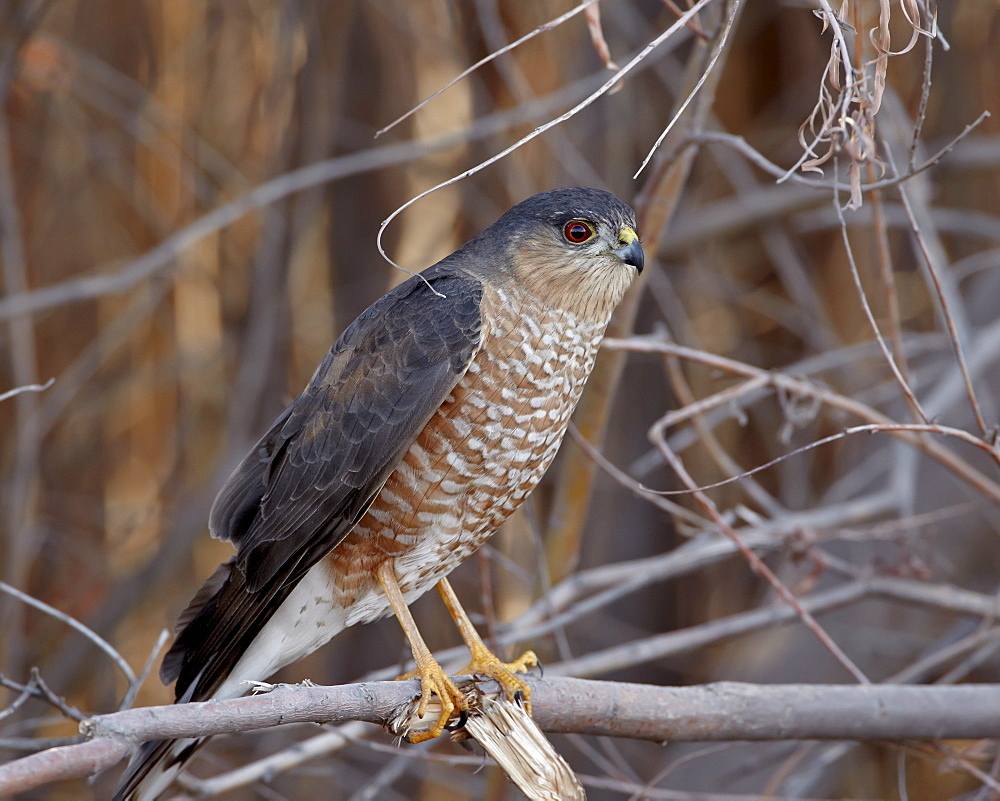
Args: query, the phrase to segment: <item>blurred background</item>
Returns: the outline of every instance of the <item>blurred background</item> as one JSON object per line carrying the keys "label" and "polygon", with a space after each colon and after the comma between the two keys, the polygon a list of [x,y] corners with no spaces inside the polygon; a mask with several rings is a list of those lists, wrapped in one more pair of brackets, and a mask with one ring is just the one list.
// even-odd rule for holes
{"label": "blurred background", "polygon": [[[825,75],[833,35],[808,2],[723,4],[719,0],[645,57],[614,91],[483,171],[418,201],[385,230],[386,251],[404,268],[422,270],[484,228],[513,203],[552,186],[587,185],[610,189],[637,208],[648,268],[611,325],[615,338],[641,337],[606,349],[574,423],[608,465],[570,439],[532,501],[453,578],[457,591],[501,650],[532,647],[556,673],[661,684],[715,681],[852,682],[852,677],[746,565],[711,516],[689,496],[653,496],[636,487],[681,488],[664,452],[677,453],[698,484],[721,481],[852,425],[925,422],[954,429],[940,433],[868,432],[826,444],[710,493],[725,520],[814,611],[825,630],[873,681],[1000,681],[998,469],[990,448],[1000,395],[1000,121],[991,116],[942,157],[935,156],[985,111],[1000,112],[1000,8],[994,0],[960,0],[938,8],[939,37],[926,36],[936,12],[922,0],[881,4],[893,52],[876,106],[879,2],[845,1],[839,32],[869,83],[842,123],[822,175],[795,170],[814,134],[800,127],[837,85]],[[217,489],[354,317],[404,276],[376,253],[378,224],[410,197],[482,162],[591,95],[611,76],[582,12],[490,62],[376,140],[375,134],[478,60],[575,7],[571,2],[495,0],[6,0],[0,8],[0,392],[55,379],[49,388],[0,401],[0,580],[86,624],[139,673],[177,614],[230,548],[208,538],[206,516]],[[557,736],[555,745],[583,776],[591,798],[990,798],[996,743],[947,743],[965,762],[925,749],[873,744],[670,745]],[[356,725],[316,746],[323,756],[214,786],[187,780],[188,796],[242,799],[520,799],[501,773],[443,742],[430,751],[398,750],[376,727]],[[17,699],[32,670],[84,715],[115,710],[131,680],[93,640],[6,591],[0,593],[0,711]],[[392,675],[410,654],[392,619],[349,631],[278,678],[342,684],[380,670]],[[679,9],[659,0],[604,0],[599,21],[612,59],[621,66],[677,21]],[[215,741],[192,766],[196,776],[220,776],[317,735],[317,727],[289,728]],[[0,718],[0,762],[31,751],[30,738],[72,738],[77,723],[35,698]],[[459,642],[441,603],[429,595],[413,608],[434,649]],[[118,770],[93,781],[61,783],[30,794],[31,799],[107,798]],[[631,177],[700,76],[707,81],[641,176]],[[849,189],[830,190],[832,175],[846,182],[885,182],[848,211]],[[895,377],[874,338],[851,265],[899,370]],[[700,641],[668,641],[642,659],[630,644],[687,629]],[[170,702],[153,671],[133,703]]]}

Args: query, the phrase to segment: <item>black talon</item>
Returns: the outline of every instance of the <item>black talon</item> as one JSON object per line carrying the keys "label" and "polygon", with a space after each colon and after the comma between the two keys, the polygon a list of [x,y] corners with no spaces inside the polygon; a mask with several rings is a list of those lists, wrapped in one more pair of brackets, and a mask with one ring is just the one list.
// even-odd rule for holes
{"label": "black talon", "polygon": [[459,713],[459,719],[457,723],[452,725],[445,725],[445,730],[450,731],[456,731],[463,728],[466,724],[468,720],[468,711],[463,709]]}
{"label": "black talon", "polygon": [[519,690],[514,693],[514,699],[519,705],[524,706],[525,700],[523,691]]}
{"label": "black talon", "polygon": [[539,671],[539,678],[544,678],[544,668],[543,664],[540,660],[536,660],[536,666]]}

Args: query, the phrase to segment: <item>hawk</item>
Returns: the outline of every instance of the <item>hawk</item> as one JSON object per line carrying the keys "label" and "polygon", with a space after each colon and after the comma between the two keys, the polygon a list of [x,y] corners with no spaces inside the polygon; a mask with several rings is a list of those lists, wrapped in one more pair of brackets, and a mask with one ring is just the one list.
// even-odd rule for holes
{"label": "hawk", "polygon": [[[248,680],[260,680],[314,651],[343,629],[395,613],[410,644],[422,687],[419,715],[434,694],[443,708],[433,729],[412,739],[438,737],[454,714],[465,709],[464,697],[434,660],[407,607],[436,584],[473,658],[462,674],[484,674],[497,680],[510,698],[519,692],[530,705],[529,686],[516,675],[537,663],[531,651],[508,665],[489,652],[462,609],[445,577],[488,539],[530,494],[555,455],[592,366],[609,317],[644,264],[633,210],[610,193],[596,189],[565,188],[538,194],[512,207],[484,232],[441,261],[386,293],[350,325],[319,365],[306,389],[293,401],[230,476],[213,505],[208,523],[213,536],[233,542],[237,553],[215,571],[179,618],[175,640],[159,671],[164,683],[174,682],[177,703],[238,697]],[[166,788],[203,740],[148,741],[134,756],[116,794],[116,801],[153,800]]]}

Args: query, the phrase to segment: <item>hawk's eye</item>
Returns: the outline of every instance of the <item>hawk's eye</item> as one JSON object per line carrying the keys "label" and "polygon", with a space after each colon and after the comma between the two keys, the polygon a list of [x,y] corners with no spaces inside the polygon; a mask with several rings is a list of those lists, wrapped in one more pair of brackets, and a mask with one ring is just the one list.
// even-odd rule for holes
{"label": "hawk's eye", "polygon": [[564,228],[564,235],[567,241],[574,244],[580,244],[585,242],[592,238],[595,234],[594,228],[589,223],[579,220],[573,220],[566,224]]}

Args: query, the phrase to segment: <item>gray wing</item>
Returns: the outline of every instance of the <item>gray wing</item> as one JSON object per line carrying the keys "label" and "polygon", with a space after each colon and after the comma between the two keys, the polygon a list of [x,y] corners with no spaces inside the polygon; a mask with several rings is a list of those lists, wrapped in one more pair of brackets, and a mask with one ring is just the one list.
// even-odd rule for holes
{"label": "gray wing", "polygon": [[[298,565],[285,580],[296,581],[316,559],[330,551],[360,519],[411,444],[465,372],[479,346],[481,285],[472,279],[444,278],[432,282],[444,298],[434,295],[423,281],[416,278],[404,292],[391,293],[369,309],[347,330],[318,368],[310,385],[288,409],[250,459],[239,466],[214,505],[210,523],[215,536],[231,539],[238,547],[237,566],[245,573],[249,590],[258,590],[291,562]],[[243,489],[248,484],[262,491],[258,503],[248,506]]]}
{"label": "gray wing", "polygon": [[317,369],[308,387],[286,410],[229,479],[215,502],[210,518],[212,533],[237,545],[237,555],[216,572],[182,616],[177,639],[163,661],[161,676],[166,683],[178,678],[177,697],[188,701],[210,697],[299,579],[344,538],[364,514],[408,448],[465,373],[481,342],[482,283],[434,268],[424,273],[441,298],[419,276],[401,285],[374,304],[347,329]]}

